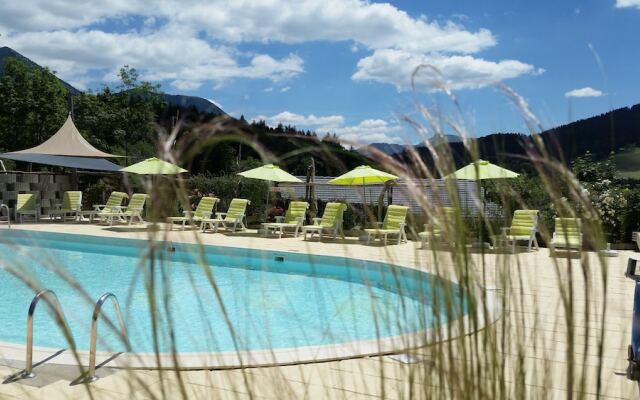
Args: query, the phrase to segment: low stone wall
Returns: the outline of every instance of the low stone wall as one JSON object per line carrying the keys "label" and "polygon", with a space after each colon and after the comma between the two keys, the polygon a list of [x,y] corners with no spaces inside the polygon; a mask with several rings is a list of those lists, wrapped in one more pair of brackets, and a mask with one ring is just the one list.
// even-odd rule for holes
{"label": "low stone wall", "polygon": [[12,218],[14,215],[14,210],[18,194],[27,193],[34,193],[36,196],[36,200],[40,208],[41,214],[46,215],[56,203],[60,203],[64,192],[72,189],[71,175],[65,174],[60,174],[41,172],[5,172],[0,174],[0,203],[6,204],[10,208]]}

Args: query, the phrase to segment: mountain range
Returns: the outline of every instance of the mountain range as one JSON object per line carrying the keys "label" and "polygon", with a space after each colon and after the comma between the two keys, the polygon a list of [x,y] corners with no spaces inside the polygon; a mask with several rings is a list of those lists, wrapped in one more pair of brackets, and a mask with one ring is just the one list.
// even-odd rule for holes
{"label": "mountain range", "polygon": [[[626,156],[624,163],[631,176],[637,173],[640,177],[640,158],[635,165],[635,156],[629,156],[640,152],[640,103],[632,106],[617,109],[541,132],[539,137],[554,158],[569,162],[587,152],[592,153],[596,159],[603,159],[614,153],[624,152]],[[535,148],[532,138],[528,133],[496,133],[474,139],[481,158],[517,169],[526,169],[531,167],[528,157],[531,150]],[[390,143],[373,143],[356,150],[362,155],[371,157],[373,148],[401,160],[410,161],[409,149],[417,151],[426,163],[430,164],[431,156],[425,144],[405,145]],[[187,110],[195,110],[199,113],[211,116],[226,114],[222,109],[209,100],[200,97],[175,94],[164,94],[164,100],[170,106]],[[458,136],[446,135],[443,140],[431,142],[437,146],[445,145],[449,146],[457,164],[462,165],[468,162],[471,156]],[[0,52],[0,76],[2,75],[6,61],[9,57],[18,58],[31,68],[41,68],[38,64],[8,47],[1,47]],[[81,92],[61,79],[62,84],[74,95]]]}
{"label": "mountain range", "polygon": [[[418,148],[425,147],[425,143],[419,143],[414,145],[391,143],[377,142],[368,144],[357,149],[361,154],[366,155],[371,155],[372,149],[379,151],[388,155],[393,156],[401,154],[409,148],[414,147]],[[459,136],[455,135],[444,135],[442,140],[443,140],[447,143],[455,143],[462,142],[462,140]],[[430,139],[437,142],[438,138],[434,136]]]}
{"label": "mountain range", "polygon": [[[615,163],[624,176],[632,178],[640,178],[640,103],[632,106],[615,109],[605,113],[539,132],[539,136],[549,155],[558,160],[568,163],[588,152],[592,154],[596,160],[601,160],[613,155]],[[472,139],[476,146],[481,158],[515,169],[525,170],[531,167],[529,159],[537,147],[529,133],[509,132],[511,133],[496,133]],[[430,164],[432,158],[427,147],[423,144],[409,145],[402,145],[390,143],[374,143],[357,149],[362,155],[371,156],[371,149],[375,149],[400,160],[409,162],[412,158],[408,151],[417,151],[423,160]],[[459,137],[450,135],[445,137],[445,145],[449,146],[458,167],[468,163],[472,157]],[[431,141],[436,146],[444,144],[435,142]]]}
{"label": "mountain range", "polygon": [[[617,158],[619,154],[637,154],[633,151],[640,146],[640,103],[632,106],[617,109],[592,117],[576,121],[538,133],[538,137],[544,145],[548,155],[554,159],[569,163],[588,152],[592,154],[595,160],[602,160],[614,155],[614,161],[618,165]],[[480,158],[520,171],[531,169],[530,156],[536,156],[538,146],[534,141],[534,137],[527,133],[496,133],[474,139]],[[468,163],[472,157],[462,142],[450,142],[448,145],[458,166]],[[634,162],[627,157],[625,161],[625,168],[629,177],[633,176],[635,171],[640,171],[640,157]],[[431,155],[425,146],[413,146],[427,164],[431,164]],[[411,159],[405,147],[402,153],[396,153],[394,157],[407,161]]]}
{"label": "mountain range", "polygon": [[[214,116],[227,114],[222,109],[212,102],[206,99],[200,97],[176,94],[163,93],[163,100],[167,105],[182,109],[195,109],[199,113]],[[8,58],[17,58],[30,68],[42,68],[41,66],[18,52],[6,46],[0,48],[0,77],[4,72],[4,67]],[[82,92],[62,79],[58,79],[69,91],[72,96]]]}

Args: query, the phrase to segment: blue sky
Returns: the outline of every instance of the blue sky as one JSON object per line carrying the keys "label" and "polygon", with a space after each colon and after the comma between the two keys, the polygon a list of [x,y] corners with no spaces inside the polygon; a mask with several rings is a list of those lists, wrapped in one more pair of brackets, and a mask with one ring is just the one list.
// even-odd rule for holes
{"label": "blue sky", "polygon": [[[523,96],[546,128],[640,102],[640,51],[637,40],[640,35],[640,0],[533,1],[396,1],[381,3],[358,0],[237,0],[233,2],[218,0],[106,0],[93,2],[26,0],[0,3],[0,44],[9,46],[37,62],[51,67],[64,79],[81,88],[94,89],[113,82],[116,69],[126,63],[140,70],[144,79],[160,82],[166,92],[195,95],[211,99],[232,115],[266,119],[271,125],[281,122],[312,130],[335,132],[347,142],[417,142],[421,138],[399,119],[403,114],[424,123],[416,111],[414,99],[439,110],[445,116],[463,122],[468,135],[479,136],[495,132],[527,132],[518,112],[492,84],[500,80]],[[419,64],[433,65],[443,74],[440,80],[427,70],[418,75],[415,97],[409,85],[411,72]],[[452,89],[462,106],[461,116],[438,87]]]}

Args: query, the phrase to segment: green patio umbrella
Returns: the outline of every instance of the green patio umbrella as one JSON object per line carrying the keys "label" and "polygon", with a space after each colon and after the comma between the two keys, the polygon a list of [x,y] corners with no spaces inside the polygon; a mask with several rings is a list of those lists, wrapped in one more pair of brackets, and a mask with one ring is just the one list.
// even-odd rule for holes
{"label": "green patio umbrella", "polygon": [[[129,173],[146,176],[142,180],[146,188],[147,194],[151,192],[153,187],[157,185],[158,176],[167,175],[177,175],[188,171],[173,164],[153,157],[121,169],[120,172]],[[162,211],[165,208],[160,204],[164,201],[166,201],[171,197],[165,197],[166,193],[156,197],[158,201],[158,205]],[[156,221],[156,216],[154,216],[154,224]],[[156,207],[154,211],[159,210]]]}
{"label": "green patio umbrella", "polygon": [[334,185],[367,185],[382,184],[388,181],[398,179],[398,177],[394,175],[375,169],[369,166],[360,166],[344,174],[329,181],[328,183]]}
{"label": "green patio umbrella", "polygon": [[[481,180],[497,179],[507,179],[519,177],[519,174],[491,163],[487,161],[479,159],[459,169],[445,178],[454,178],[460,180],[470,180],[478,182],[478,195],[479,197],[481,192],[480,185]],[[486,202],[484,196],[482,196],[483,206],[483,213],[486,206]],[[480,230],[480,243],[482,243],[482,230]]]}
{"label": "green patio umbrella", "polygon": [[178,166],[168,162],[160,160],[160,159],[153,157],[124,168],[119,171],[124,172],[142,175],[174,175],[187,172],[188,171]]}
{"label": "green patio umbrella", "polygon": [[[260,167],[238,173],[237,174],[246,178],[255,179],[278,183],[286,182],[291,183],[302,183],[301,180],[285,171],[276,165],[272,164],[267,164]],[[265,206],[265,222],[267,217],[269,201],[269,191],[268,189]]]}
{"label": "green patio umbrella", "polygon": [[494,179],[517,178],[519,174],[491,163],[484,160],[477,160],[447,176],[447,178],[455,178],[461,180],[471,180],[476,181],[481,180]]}
{"label": "green patio umbrella", "polygon": [[[389,173],[375,169],[369,166],[360,166],[348,172],[329,181],[328,183],[332,185],[347,185],[360,186],[382,184],[388,181],[398,179],[398,177]],[[363,198],[366,207],[366,190]],[[366,211],[365,213],[365,225],[366,223]]]}
{"label": "green patio umbrella", "polygon": [[266,165],[242,172],[238,173],[238,175],[248,178],[268,181],[275,182],[289,182],[302,183],[302,181],[296,177],[283,170],[279,167],[275,165],[271,164],[266,164]]}

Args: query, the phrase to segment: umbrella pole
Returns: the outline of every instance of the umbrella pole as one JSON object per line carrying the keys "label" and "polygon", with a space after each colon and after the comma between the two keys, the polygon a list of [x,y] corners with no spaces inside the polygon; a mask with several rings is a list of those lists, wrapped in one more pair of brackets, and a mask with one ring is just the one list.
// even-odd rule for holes
{"label": "umbrella pole", "polygon": [[366,192],[365,179],[363,176],[363,187],[362,185],[363,191],[363,205],[364,219],[363,228],[366,228],[367,222],[367,209]]}
{"label": "umbrella pole", "polygon": [[477,245],[482,248],[484,247],[483,232],[483,228],[482,226],[483,222],[484,201],[484,197],[482,193],[481,179],[477,179],[476,182],[476,186],[478,199],[482,201],[483,207],[477,210],[477,215],[478,241]]}
{"label": "umbrella pole", "polygon": [[266,196],[265,213],[265,222],[268,222],[269,202],[270,194],[271,182],[269,181],[267,181],[267,192]]}

